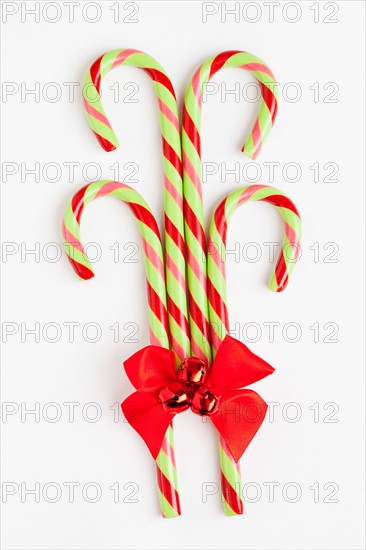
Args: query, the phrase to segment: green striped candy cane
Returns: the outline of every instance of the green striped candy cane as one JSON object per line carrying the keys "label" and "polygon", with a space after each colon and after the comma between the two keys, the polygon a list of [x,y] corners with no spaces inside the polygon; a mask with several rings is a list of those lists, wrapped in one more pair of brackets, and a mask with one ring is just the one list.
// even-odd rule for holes
{"label": "green striped candy cane", "polygon": [[182,129],[183,171],[185,218],[185,225],[187,248],[187,274],[189,294],[190,326],[192,345],[192,352],[200,358],[210,360],[211,356],[207,301],[206,243],[204,227],[204,219],[202,194],[201,122],[203,97],[208,84],[217,72],[224,68],[242,68],[252,73],[257,80],[262,96],[260,102],[258,115],[242,149],[245,154],[253,159],[257,157],[273,126],[277,113],[277,88],[275,78],[271,70],[261,59],[250,53],[238,51],[226,51],[207,59],[196,71],[187,89],[184,103]]}
{"label": "green striped candy cane", "polygon": [[[79,277],[84,280],[88,280],[94,276],[94,272],[83,247],[80,236],[80,226],[81,216],[86,206],[95,199],[105,196],[113,196],[128,205],[135,217],[142,239],[146,271],[148,304],[149,308],[150,339],[152,344],[169,348],[169,334],[163,254],[159,230],[154,217],[148,205],[138,192],[126,185],[115,181],[103,180],[88,184],[76,193],[66,208],[62,226],[62,231],[66,253],[73,268]],[[160,504],[163,517],[172,518],[180,515],[180,506],[174,452],[173,430],[171,424],[166,433],[162,446],[156,461]]]}
{"label": "green striped candy cane", "polygon": [[[207,290],[207,273],[206,242],[202,193],[201,123],[203,97],[209,82],[220,69],[234,67],[248,70],[256,78],[261,90],[261,98],[258,115],[242,149],[245,154],[251,158],[256,158],[275,121],[277,110],[277,89],[274,75],[267,65],[259,58],[247,52],[235,51],[226,51],[207,59],[195,72],[186,92],[183,114],[182,143],[183,153],[183,172],[186,240],[187,246],[187,270],[190,324],[192,351],[197,356],[210,362],[215,353],[215,348],[211,343],[212,336],[209,327],[209,314]],[[221,440],[220,453],[221,461],[222,489],[225,511],[228,515],[241,514],[243,509],[240,491],[240,472],[223,440]],[[230,468],[224,465],[229,464]]]}
{"label": "green striped candy cane", "polygon": [[168,308],[168,317],[172,348],[176,355],[177,364],[190,353],[190,344],[187,308],[185,273],[185,247],[183,209],[182,170],[180,131],[176,98],[173,86],[164,69],[154,58],[143,52],[132,49],[119,49],[107,53],[98,58],[91,66],[86,76],[83,88],[83,94],[85,113],[90,126],[102,147],[107,151],[111,151],[119,147],[117,137],[106,116],[101,99],[101,83],[106,74],[118,66],[127,65],[142,69],[152,80],[158,102],[163,154],[164,184],[164,213],[166,264],[166,277]]}
{"label": "green striped candy cane", "polygon": [[[221,342],[229,330],[229,320],[227,302],[226,263],[226,246],[228,225],[233,214],[243,203],[250,201],[263,201],[274,205],[283,219],[284,229],[284,237],[281,251],[269,284],[271,290],[279,292],[285,289],[299,256],[301,242],[302,226],[299,214],[293,202],[282,192],[272,187],[259,185],[253,185],[241,188],[229,194],[220,204],[216,210],[211,222],[208,246],[208,283],[209,315],[212,328],[212,348],[214,357]],[[233,459],[224,439],[220,438],[220,460],[222,476],[222,488],[224,500],[224,508],[227,515],[235,515],[242,510],[241,497],[241,480],[239,466]]]}

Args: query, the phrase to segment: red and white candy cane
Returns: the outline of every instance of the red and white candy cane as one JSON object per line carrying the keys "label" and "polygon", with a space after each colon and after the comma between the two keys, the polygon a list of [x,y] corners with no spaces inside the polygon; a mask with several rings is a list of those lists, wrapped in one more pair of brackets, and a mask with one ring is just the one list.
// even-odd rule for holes
{"label": "red and white candy cane", "polygon": [[[229,194],[220,204],[216,210],[211,222],[208,246],[208,291],[213,355],[229,330],[229,323],[227,301],[226,267],[225,269],[227,233],[228,224],[234,212],[244,203],[250,201],[263,201],[274,205],[282,217],[284,224],[284,236],[282,248],[269,284],[271,290],[278,292],[282,291],[286,286],[297,261],[300,250],[302,226],[299,214],[293,202],[280,191],[272,187],[259,185],[253,185],[241,188]],[[231,453],[221,438],[220,443],[220,457],[222,477],[222,487],[226,514],[239,509],[240,475],[237,464],[232,458]]]}
{"label": "red and white candy cane", "polygon": [[117,67],[123,65],[133,66],[141,69],[152,79],[156,95],[158,100],[163,153],[164,184],[165,190],[164,194],[166,267],[166,277],[168,312],[168,317],[171,339],[171,346],[176,355],[177,366],[182,359],[190,353],[190,344],[188,323],[185,276],[185,252],[183,208],[181,145],[177,105],[176,98],[173,86],[164,69],[154,58],[143,52],[133,49],[119,49],[107,53],[98,58],[92,65],[85,78],[83,90],[84,106],[88,122],[102,147],[107,151],[112,151],[118,147],[118,140],[105,114],[100,95],[102,80],[108,72]]}
{"label": "red and white candy cane", "polygon": [[[95,199],[105,196],[114,196],[129,206],[135,217],[142,238],[146,271],[150,334],[151,344],[169,348],[169,334],[163,253],[159,230],[155,219],[149,207],[139,193],[127,185],[115,181],[103,180],[86,185],[75,194],[65,210],[62,228],[65,249],[71,264],[78,276],[85,281],[95,276],[92,267],[85,253],[80,237],[80,226],[81,216],[86,206]],[[156,461],[159,492],[161,509],[163,517],[175,517],[180,515],[180,505],[177,484],[177,476],[175,464],[173,434],[172,425],[166,432],[162,447]]]}

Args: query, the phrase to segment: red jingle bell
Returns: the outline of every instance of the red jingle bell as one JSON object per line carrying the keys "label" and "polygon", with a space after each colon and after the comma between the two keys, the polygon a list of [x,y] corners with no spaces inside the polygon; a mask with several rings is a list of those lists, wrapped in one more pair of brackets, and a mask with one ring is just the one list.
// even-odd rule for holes
{"label": "red jingle bell", "polygon": [[220,397],[213,394],[208,387],[202,386],[195,392],[191,399],[191,410],[195,413],[199,415],[205,415],[210,416],[216,413],[220,406]]}
{"label": "red jingle bell", "polygon": [[173,382],[161,390],[159,394],[159,400],[163,407],[166,412],[171,412],[178,413],[183,412],[188,409],[190,405],[188,396],[186,391],[184,387],[181,383],[177,382],[175,383]]}
{"label": "red jingle bell", "polygon": [[186,357],[182,362],[179,367],[177,372],[177,376],[178,380],[185,384],[202,384],[205,378],[207,369],[204,361],[196,357]]}

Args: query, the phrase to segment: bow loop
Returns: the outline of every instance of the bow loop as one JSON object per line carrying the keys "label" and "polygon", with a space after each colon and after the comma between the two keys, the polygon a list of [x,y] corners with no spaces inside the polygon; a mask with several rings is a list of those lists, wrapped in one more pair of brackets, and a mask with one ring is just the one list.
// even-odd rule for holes
{"label": "bow loop", "polygon": [[150,345],[140,350],[133,355],[124,362],[125,371],[129,379],[135,388],[142,392],[148,392],[156,390],[165,385],[170,381],[175,381],[176,377],[175,360],[174,353],[167,349],[157,346]]}
{"label": "bow loop", "polygon": [[212,385],[220,391],[238,389],[246,386],[258,381],[274,372],[274,368],[265,361],[255,354],[243,343],[227,335],[221,344],[218,350],[210,372],[210,381]]}

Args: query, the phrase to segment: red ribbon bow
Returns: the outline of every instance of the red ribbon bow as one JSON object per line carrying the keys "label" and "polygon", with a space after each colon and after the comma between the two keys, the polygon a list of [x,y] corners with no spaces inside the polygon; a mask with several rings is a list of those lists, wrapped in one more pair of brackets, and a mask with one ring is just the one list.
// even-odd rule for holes
{"label": "red ribbon bow", "polygon": [[189,408],[197,414],[209,416],[216,428],[227,444],[237,463],[263,422],[268,405],[256,392],[241,388],[257,381],[271,374],[274,370],[268,363],[253,353],[242,343],[227,335],[219,348],[209,373],[204,362],[194,357],[186,358],[176,371],[175,358],[173,351],[157,346],[147,346],[123,362],[127,375],[137,391],[124,400],[121,405],[125,418],[144,440],[155,460],[161,447],[167,428],[176,414]]}

